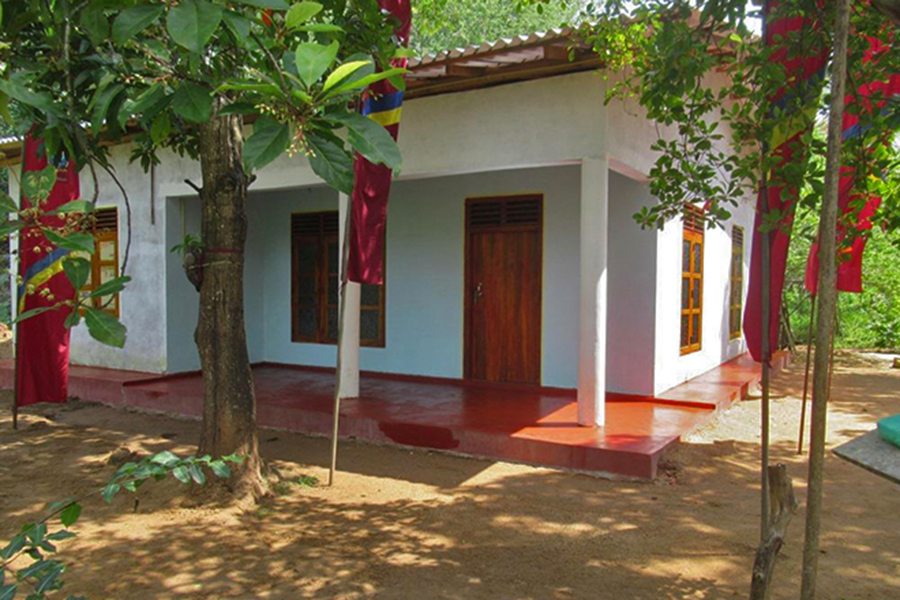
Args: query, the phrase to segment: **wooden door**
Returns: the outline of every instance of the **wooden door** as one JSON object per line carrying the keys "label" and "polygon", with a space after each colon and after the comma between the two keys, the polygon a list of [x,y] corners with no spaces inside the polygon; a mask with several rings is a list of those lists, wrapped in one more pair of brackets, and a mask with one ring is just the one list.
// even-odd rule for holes
{"label": "wooden door", "polygon": [[466,309],[465,374],[468,379],[502,383],[539,384],[541,360],[542,196],[513,197],[468,199],[467,204]]}

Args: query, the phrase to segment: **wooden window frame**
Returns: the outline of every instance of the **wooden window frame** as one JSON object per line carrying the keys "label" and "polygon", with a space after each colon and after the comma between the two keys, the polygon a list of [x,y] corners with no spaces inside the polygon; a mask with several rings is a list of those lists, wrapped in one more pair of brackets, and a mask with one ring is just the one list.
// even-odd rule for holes
{"label": "wooden window frame", "polygon": [[[693,206],[689,206],[685,208],[682,248],[682,288],[680,297],[681,307],[679,323],[679,334],[680,352],[682,356],[700,351],[702,347],[703,311],[703,274],[705,230],[704,226],[705,220],[701,209]],[[685,318],[687,318],[687,344],[681,344],[681,329]],[[684,270],[684,260],[685,244],[688,244],[688,269]],[[685,284],[689,285],[686,297],[685,295]],[[695,331],[694,322],[695,315],[697,323]],[[696,341],[692,342],[696,331]],[[685,297],[688,302],[685,307]]]}
{"label": "wooden window frame", "polygon": [[729,340],[740,339],[742,334],[743,302],[743,291],[744,275],[743,270],[744,238],[744,228],[734,225],[732,229],[732,245],[730,281],[729,320]]}
{"label": "wooden window frame", "polygon": [[[337,223],[337,211],[321,211],[317,212],[293,213],[291,221],[291,342],[327,345],[336,345],[338,339],[329,335],[328,316],[331,309],[338,311],[338,304],[329,302],[329,281],[332,275],[336,277],[339,270],[339,264],[332,265],[329,254],[329,245],[340,243],[339,236],[332,223]],[[315,304],[308,306],[318,312],[318,325],[316,334],[312,336],[304,336],[299,333],[300,287],[300,278],[310,275],[316,279]],[[360,345],[366,347],[384,348],[386,344],[386,284],[377,286],[379,292],[378,305],[360,305],[361,314],[365,312],[379,312],[379,336],[374,339],[360,339]],[[316,258],[315,271],[301,273],[299,269],[299,249],[302,242],[311,243],[316,245]],[[318,232],[302,233],[295,232],[293,222],[297,217],[319,218]],[[340,259],[340,248],[338,248],[338,262]],[[332,222],[328,217],[335,217]]]}
{"label": "wooden window frame", "polygon": [[[94,253],[90,256],[91,272],[88,282],[81,291],[88,294],[104,283],[101,278],[101,274],[104,267],[113,267],[116,278],[120,276],[119,263],[118,214],[118,207],[102,207],[94,210],[95,218],[91,232],[94,238]],[[119,319],[121,310],[121,302],[120,293],[115,293],[111,303],[105,304],[108,298],[92,298],[90,301],[93,308],[100,309]],[[104,261],[101,256],[101,246],[109,242],[113,242],[113,259]],[[115,216],[104,218],[104,214],[111,213]]]}

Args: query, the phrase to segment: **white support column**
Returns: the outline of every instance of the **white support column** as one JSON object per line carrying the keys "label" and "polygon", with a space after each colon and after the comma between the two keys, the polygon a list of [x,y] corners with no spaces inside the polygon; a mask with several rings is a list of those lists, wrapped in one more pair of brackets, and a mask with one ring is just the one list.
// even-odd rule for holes
{"label": "white support column", "polygon": [[[347,310],[345,314],[345,319],[340,341],[342,349],[341,371],[339,375],[341,379],[341,398],[354,398],[359,396],[360,344],[360,284],[348,281],[346,293]],[[343,248],[346,233],[347,214],[350,205],[349,198],[346,194],[339,194],[339,247]],[[339,271],[339,281],[343,281],[343,273]],[[343,270],[343,263],[338,268]]]}
{"label": "white support column", "polygon": [[580,230],[580,296],[578,402],[578,421],[581,426],[603,426],[605,422],[607,308],[608,169],[607,158],[587,158],[582,161],[581,171]]}

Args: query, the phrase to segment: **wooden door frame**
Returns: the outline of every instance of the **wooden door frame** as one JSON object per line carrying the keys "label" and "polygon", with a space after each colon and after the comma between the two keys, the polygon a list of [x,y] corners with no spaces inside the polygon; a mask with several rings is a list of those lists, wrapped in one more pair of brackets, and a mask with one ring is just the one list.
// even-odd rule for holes
{"label": "wooden door frame", "polygon": [[[515,194],[469,197],[465,200],[464,223],[464,299],[463,380],[472,382],[472,347],[473,339],[472,330],[473,326],[472,311],[473,307],[472,298],[473,289],[471,257],[473,232],[470,227],[470,209],[473,204],[495,201],[538,200],[540,208],[538,222],[536,227],[538,236],[537,259],[538,295],[537,301],[538,313],[538,340],[536,354],[538,378],[533,387],[541,387],[542,380],[543,305],[543,282],[544,212],[544,195],[540,193],[519,193]],[[500,231],[533,230],[535,226],[501,226],[493,228],[478,228],[479,232],[495,230]],[[501,382],[496,385],[506,385]],[[512,383],[508,385],[523,385]]]}

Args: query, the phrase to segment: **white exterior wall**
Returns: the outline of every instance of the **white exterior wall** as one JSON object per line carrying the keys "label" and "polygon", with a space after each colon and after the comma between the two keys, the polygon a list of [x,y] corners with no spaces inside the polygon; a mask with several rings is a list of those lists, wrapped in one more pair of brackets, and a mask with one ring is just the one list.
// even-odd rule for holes
{"label": "white exterior wall", "polygon": [[[727,341],[728,268],[730,255],[730,228],[706,233],[703,351],[684,357],[678,355],[681,223],[672,223],[663,232],[642,232],[630,217],[643,204],[651,202],[645,180],[655,158],[648,149],[658,133],[633,103],[614,102],[604,108],[604,83],[597,73],[587,72],[409,101],[405,104],[400,143],[406,164],[393,194],[388,229],[387,349],[363,348],[361,369],[453,377],[462,376],[463,203],[465,196],[534,192],[545,193],[544,303],[542,384],[573,388],[577,379],[580,161],[586,157],[607,157],[612,172],[609,177],[609,290],[606,386],[612,391],[639,394],[658,393],[743,351],[743,343]],[[184,277],[179,258],[167,252],[187,232],[199,232],[199,203],[184,179],[201,182],[198,163],[166,152],[157,171],[155,225],[150,225],[150,176],[127,162],[130,147],[113,148],[114,164],[131,195],[135,235],[129,271],[134,280],[122,297],[122,319],[131,332],[125,350],[108,349],[90,340],[83,326],[73,333],[72,362],[156,372],[198,369],[193,337],[197,315],[197,294]],[[303,156],[283,157],[261,171],[251,189],[246,270],[246,319],[251,360],[333,365],[334,347],[290,343],[290,303],[288,214],[302,210],[337,210],[337,194],[321,185]],[[745,264],[749,262],[752,206],[748,204],[735,217],[746,230]],[[102,180],[100,206],[121,203],[116,187]],[[120,210],[120,248],[125,244],[124,210]]]}
{"label": "white exterior wall", "polygon": [[746,351],[746,344],[742,337],[729,341],[730,268],[732,248],[732,226],[736,224],[744,228],[744,294],[745,299],[749,280],[750,247],[754,208],[750,202],[746,202],[733,212],[733,217],[723,228],[707,229],[704,236],[703,302],[701,351],[680,356],[681,269],[683,228],[681,221],[670,222],[659,235],[657,250],[658,269],[656,299],[658,310],[656,321],[657,335],[655,382],[655,393],[660,393],[691,378],[695,377]]}
{"label": "white exterior wall", "polygon": [[[70,359],[73,364],[87,365],[161,373],[166,370],[166,283],[164,257],[165,251],[165,201],[158,193],[151,204],[151,177],[138,164],[129,162],[130,146],[119,146],[111,148],[110,160],[120,181],[127,190],[131,207],[131,228],[132,240],[126,274],[133,279],[120,297],[120,321],[129,329],[125,349],[116,349],[93,341],[83,324],[73,329],[71,335]],[[119,262],[122,267],[129,233],[125,203],[121,193],[111,178],[98,168],[99,194],[96,207],[118,207]],[[83,169],[80,174],[81,196],[90,200],[93,196],[93,183],[89,172]],[[15,174],[10,174],[10,193],[13,198],[19,198],[19,175],[22,169],[17,166]],[[16,293],[13,281],[13,299]]]}

